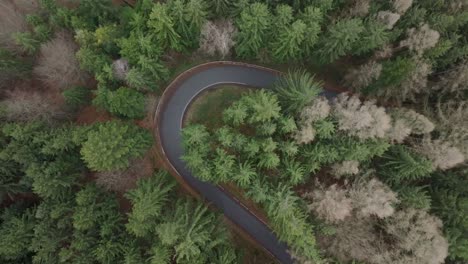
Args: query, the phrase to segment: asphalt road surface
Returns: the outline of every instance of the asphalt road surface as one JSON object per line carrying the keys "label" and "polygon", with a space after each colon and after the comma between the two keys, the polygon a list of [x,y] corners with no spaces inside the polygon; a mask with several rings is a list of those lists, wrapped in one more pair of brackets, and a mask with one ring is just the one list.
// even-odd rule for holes
{"label": "asphalt road surface", "polygon": [[[180,84],[171,97],[167,99],[167,103],[160,111],[160,119],[159,128],[162,146],[168,159],[181,176],[196,190],[207,200],[220,209],[224,214],[228,218],[247,232],[261,245],[278,259],[282,263],[288,264],[293,262],[287,251],[289,247],[284,243],[279,241],[275,234],[261,221],[254,215],[230,196],[217,186],[198,180],[187,168],[184,163],[180,158],[183,154],[181,131],[184,114],[191,101],[200,93],[205,89],[214,88],[218,85],[223,84],[238,84],[247,85],[251,87],[268,88],[273,84],[278,77],[278,75],[270,71],[248,67],[232,65],[223,65],[206,69],[195,73]],[[327,92],[325,95],[332,98],[335,94]]]}

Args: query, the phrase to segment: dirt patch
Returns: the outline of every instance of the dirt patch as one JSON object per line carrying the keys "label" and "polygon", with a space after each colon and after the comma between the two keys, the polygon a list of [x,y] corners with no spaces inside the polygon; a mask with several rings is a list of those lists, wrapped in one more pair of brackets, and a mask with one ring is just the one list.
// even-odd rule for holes
{"label": "dirt patch", "polygon": [[112,119],[111,115],[107,112],[100,110],[98,110],[95,106],[89,105],[91,106],[87,106],[81,110],[78,114],[76,119],[76,123],[79,125],[89,125],[93,124],[97,122],[103,122],[108,121]]}

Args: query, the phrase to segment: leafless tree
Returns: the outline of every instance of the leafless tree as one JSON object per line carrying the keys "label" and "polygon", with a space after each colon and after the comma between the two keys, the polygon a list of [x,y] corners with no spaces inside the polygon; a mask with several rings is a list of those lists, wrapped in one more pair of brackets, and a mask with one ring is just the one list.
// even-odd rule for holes
{"label": "leafless tree", "polygon": [[19,32],[26,31],[28,27],[27,26],[24,15],[17,11],[13,4],[11,2],[2,0],[0,3],[0,46],[4,47],[11,51],[15,52],[19,51],[19,47],[16,42],[13,36],[14,33]]}
{"label": "leafless tree", "polygon": [[134,188],[136,182],[139,178],[149,176],[151,169],[147,169],[149,165],[146,159],[138,159],[131,162],[129,168],[125,170],[121,170],[102,172],[96,173],[96,183],[101,186],[108,190],[113,191],[120,192],[124,192],[131,188]]}
{"label": "leafless tree", "polygon": [[393,0],[393,6],[396,11],[400,14],[402,15],[403,14],[412,6],[413,2],[413,0]]}
{"label": "leafless tree", "polygon": [[377,15],[377,20],[383,24],[388,28],[386,29],[392,29],[397,22],[400,18],[401,17],[400,14],[391,12],[392,11],[379,11]]}
{"label": "leafless tree", "polygon": [[417,56],[422,56],[423,52],[428,49],[435,47],[440,37],[440,33],[435,30],[431,29],[428,24],[424,24],[418,28],[410,28],[407,32],[407,39],[400,42],[400,47],[408,47],[412,51],[416,52]]}
{"label": "leafless tree", "polygon": [[397,195],[386,185],[375,178],[368,181],[360,180],[353,184],[349,192],[349,196],[351,199],[357,215],[367,217],[375,215],[379,218],[384,218],[390,216],[394,213],[394,205],[398,203]]}
{"label": "leafless tree", "polygon": [[329,115],[331,107],[330,107],[328,99],[322,96],[320,96],[313,100],[311,104],[303,108],[303,109],[300,114],[300,119],[302,124],[307,125],[309,125],[314,122],[325,118]]}
{"label": "leafless tree", "polygon": [[333,115],[338,121],[338,129],[341,130],[346,131],[351,135],[353,135],[362,139],[377,138],[383,138],[388,130],[391,128],[391,119],[383,107],[379,107],[372,101],[368,101],[361,103],[360,99],[356,96],[350,96],[342,92],[334,101],[334,104],[332,108]]}
{"label": "leafless tree", "polygon": [[10,121],[22,121],[41,120],[50,123],[60,119],[66,118],[68,115],[60,106],[60,105],[53,102],[44,95],[37,92],[26,91],[22,90],[14,90],[8,93],[8,98],[0,103],[3,109],[5,118]]}
{"label": "leafless tree", "polygon": [[237,33],[237,29],[230,20],[219,20],[215,21],[207,21],[203,26],[201,31],[200,42],[200,51],[211,56],[218,54],[223,58],[229,55],[231,48],[235,45],[234,38]]}
{"label": "leafless tree", "polygon": [[332,174],[337,178],[339,178],[343,176],[351,175],[355,175],[359,173],[359,162],[354,160],[350,160],[348,161],[344,161],[340,163],[334,164],[332,167]]}
{"label": "leafless tree", "polygon": [[320,186],[312,192],[306,193],[302,196],[311,201],[308,205],[308,209],[315,214],[320,218],[330,223],[334,223],[342,221],[351,214],[352,208],[352,200],[348,196],[347,190],[341,188],[336,185],[333,185],[325,189],[323,186]]}
{"label": "leafless tree", "polygon": [[452,146],[449,142],[445,142],[441,140],[432,140],[427,138],[415,147],[421,155],[426,156],[432,162],[434,169],[438,169],[445,170],[452,168],[464,162],[465,158],[461,150],[455,146]]}
{"label": "leafless tree", "polygon": [[59,31],[53,39],[41,46],[39,59],[33,71],[35,75],[51,88],[57,88],[63,90],[73,85],[78,85],[85,81],[87,76],[80,68],[79,63],[75,56],[77,46],[72,37],[67,33]]}
{"label": "leafless tree", "polygon": [[114,77],[119,80],[125,80],[128,73],[130,69],[129,63],[126,59],[120,58],[122,59],[115,60],[112,65]]}
{"label": "leafless tree", "polygon": [[374,81],[378,79],[381,73],[382,69],[382,65],[373,60],[356,68],[353,68],[345,75],[344,80],[345,84],[354,91],[358,92],[362,89],[367,87]]}
{"label": "leafless tree", "polygon": [[362,17],[366,16],[369,12],[370,4],[371,0],[354,0],[353,5],[350,7],[349,11],[351,16],[355,16]]}
{"label": "leafless tree", "polygon": [[452,93],[456,96],[461,96],[464,92],[468,90],[468,60],[465,60],[450,70],[444,73],[440,76],[440,80],[434,87],[434,89],[447,93]]}

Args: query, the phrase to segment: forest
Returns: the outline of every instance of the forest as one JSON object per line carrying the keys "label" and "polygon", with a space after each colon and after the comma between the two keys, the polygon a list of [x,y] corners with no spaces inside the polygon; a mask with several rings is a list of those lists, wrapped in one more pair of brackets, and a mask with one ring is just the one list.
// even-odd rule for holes
{"label": "forest", "polygon": [[[136,264],[193,263],[197,264],[278,263],[273,256],[235,227],[220,211],[189,191],[167,167],[155,139],[155,111],[166,88],[181,73],[205,62],[226,61],[255,64],[283,72],[271,87],[254,88],[231,85],[199,96],[187,111],[182,131],[183,161],[196,178],[224,188],[264,221],[281,242],[285,242],[295,264],[468,263],[468,2],[464,0],[56,0],[0,0],[0,263],[69,263]],[[337,93],[330,97],[326,91]]]}

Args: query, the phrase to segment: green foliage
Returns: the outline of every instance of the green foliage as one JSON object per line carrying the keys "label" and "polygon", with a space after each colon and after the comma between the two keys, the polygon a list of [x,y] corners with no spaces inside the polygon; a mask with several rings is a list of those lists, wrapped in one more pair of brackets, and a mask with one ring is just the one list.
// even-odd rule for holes
{"label": "green foliage", "polygon": [[320,63],[327,64],[332,62],[343,56],[347,55],[352,51],[354,46],[360,39],[362,37],[361,34],[365,29],[362,20],[357,18],[346,20],[340,20],[331,26],[326,33],[319,41],[318,45],[319,47],[316,51],[315,55],[318,59]]}
{"label": "green foliage", "polygon": [[107,110],[111,113],[123,117],[134,119],[140,119],[144,117],[146,113],[146,102],[145,96],[141,93],[137,91],[125,87],[121,87],[114,91],[110,91],[105,88],[100,87],[97,92],[95,99],[93,101],[94,104]]}
{"label": "green foliage", "polygon": [[141,157],[152,144],[152,138],[150,133],[136,126],[115,121],[98,124],[96,128],[88,132],[87,139],[83,144],[81,151],[82,157],[89,168],[98,171],[104,171],[127,168],[129,165],[129,159]]}
{"label": "green foliage", "polygon": [[237,42],[236,49],[237,55],[244,58],[258,58],[261,49],[267,45],[269,38],[269,32],[272,22],[272,18],[267,6],[261,3],[253,3],[242,11],[236,22],[238,26],[239,30],[236,41]]}
{"label": "green foliage", "polygon": [[321,31],[321,25],[323,21],[323,16],[326,9],[310,6],[305,8],[303,12],[300,16],[301,20],[306,24],[305,38],[302,49],[305,55],[310,56],[312,55],[317,42],[319,38],[319,35]]}
{"label": "green foliage", "polygon": [[86,87],[81,86],[77,86],[66,90],[62,92],[63,97],[65,98],[65,102],[70,106],[76,108],[74,107],[79,107],[87,104],[91,98],[91,94],[90,90]]}
{"label": "green foliage", "polygon": [[175,30],[174,26],[174,22],[169,13],[166,4],[156,3],[153,7],[150,15],[150,19],[147,23],[148,27],[154,32],[157,43],[163,47],[163,49],[173,49],[179,51],[181,50],[180,36]]}
{"label": "green foliage", "polygon": [[301,58],[303,53],[302,45],[305,40],[305,34],[307,27],[305,23],[300,20],[297,20],[288,27],[282,30],[279,34],[277,40],[273,44],[273,57],[279,61],[296,60]]}
{"label": "green foliage", "polygon": [[142,72],[142,71],[135,68],[131,68],[128,72],[125,78],[125,80],[129,87],[131,87],[140,91],[155,91],[157,88],[156,83],[152,76],[149,75]]}
{"label": "green foliage", "polygon": [[427,210],[431,209],[431,198],[428,193],[424,187],[416,186],[404,186],[398,190],[398,197],[402,205],[406,207]]}
{"label": "green foliage", "polygon": [[313,99],[315,99],[322,90],[320,82],[316,81],[312,75],[304,71],[296,71],[294,72],[290,72],[276,83],[274,88],[276,93],[278,93],[282,108],[291,113],[294,114],[303,109],[307,104],[311,103]]}
{"label": "green foliage", "polygon": [[362,36],[356,41],[354,45],[353,54],[357,55],[361,55],[383,46],[389,41],[389,33],[384,25],[374,20],[368,19],[364,24],[365,28],[362,33]]}
{"label": "green foliage", "polygon": [[170,2],[169,3],[169,12],[174,19],[174,23],[176,31],[181,38],[181,40],[187,48],[193,48],[197,46],[199,41],[200,30],[206,19],[208,15],[207,10],[206,4],[204,0],[191,0],[187,1],[179,0],[175,0]]}
{"label": "green foliage", "polygon": [[432,163],[427,159],[411,151],[406,147],[399,145],[391,147],[383,157],[381,163],[379,172],[388,182],[396,184],[401,184],[406,181],[416,181],[430,176],[430,174],[433,170]]}
{"label": "green foliage", "polygon": [[142,179],[137,182],[137,187],[129,191],[124,196],[129,199],[132,205],[132,211],[129,215],[128,223],[126,225],[127,230],[132,234],[138,237],[144,237],[150,235],[155,229],[156,224],[163,219],[163,208],[170,202],[171,193],[174,189],[175,183],[170,181],[169,176],[167,172],[163,171],[156,173],[151,177],[147,179]]}
{"label": "green foliage", "polygon": [[[0,47],[0,81],[5,82],[13,79],[25,77],[29,74],[32,68],[31,62],[29,60],[20,58],[16,56],[9,51]],[[4,86],[0,83],[0,87]]]}
{"label": "green foliage", "polygon": [[41,43],[30,32],[19,32],[14,34],[14,37],[16,42],[21,48],[23,52],[33,55],[39,48]]}
{"label": "green foliage", "polygon": [[385,61],[382,65],[382,71],[380,77],[374,85],[378,87],[392,86],[396,86],[402,83],[406,79],[416,66],[414,62],[409,58],[402,57],[398,57],[393,60]]}
{"label": "green foliage", "polygon": [[96,29],[100,25],[110,23],[117,20],[118,14],[116,6],[112,4],[112,0],[81,0],[79,5],[71,19],[71,24],[74,29],[88,29],[92,30]]}
{"label": "green foliage", "polygon": [[0,260],[2,259],[12,261],[18,259],[18,260],[25,256],[29,253],[29,248],[33,235],[33,229],[35,225],[33,214],[35,213],[32,209],[21,213],[13,209],[6,209],[1,216],[2,223],[0,227],[0,237],[2,238],[0,241]]}

